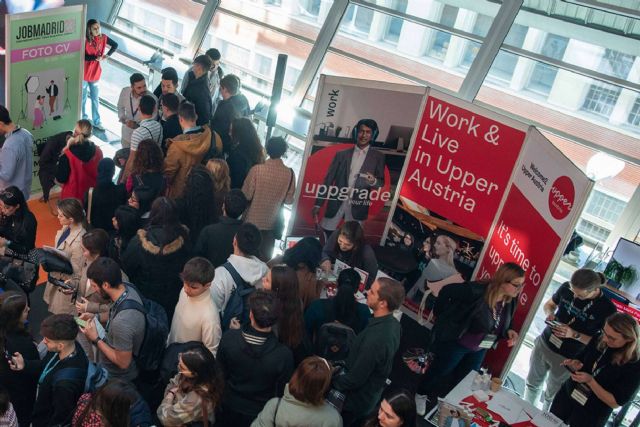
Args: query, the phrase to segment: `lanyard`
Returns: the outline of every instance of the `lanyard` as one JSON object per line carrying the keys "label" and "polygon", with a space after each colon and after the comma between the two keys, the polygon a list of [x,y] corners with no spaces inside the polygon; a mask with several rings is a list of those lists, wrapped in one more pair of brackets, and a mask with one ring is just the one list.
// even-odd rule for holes
{"label": "lanyard", "polygon": [[[41,385],[45,379],[48,374],[58,365],[61,360],[57,354],[56,353],[49,361],[42,372],[39,378],[38,384]],[[51,366],[51,364],[55,359],[55,363]]]}
{"label": "lanyard", "polygon": [[593,365],[592,371],[593,377],[597,376],[604,367],[605,366],[601,366],[598,370],[598,365],[603,357],[607,351],[606,347],[605,349],[599,356],[596,360]]}
{"label": "lanyard", "polygon": [[[492,309],[492,316],[494,320],[494,326],[493,331],[496,332],[500,325],[500,322],[502,314],[504,308],[504,304],[502,301],[495,305]],[[498,304],[500,305],[500,306],[499,310],[497,307]]]}
{"label": "lanyard", "polygon": [[128,290],[125,290],[121,296],[116,300],[110,309],[109,313],[109,317],[106,324],[105,331],[107,331],[108,332],[111,320],[115,315],[117,308],[126,298],[128,294]]}
{"label": "lanyard", "polygon": [[139,104],[138,106],[134,111],[133,104],[133,97],[131,92],[130,94],[130,107],[132,114],[132,119],[135,120],[135,116],[137,113],[139,109]]}

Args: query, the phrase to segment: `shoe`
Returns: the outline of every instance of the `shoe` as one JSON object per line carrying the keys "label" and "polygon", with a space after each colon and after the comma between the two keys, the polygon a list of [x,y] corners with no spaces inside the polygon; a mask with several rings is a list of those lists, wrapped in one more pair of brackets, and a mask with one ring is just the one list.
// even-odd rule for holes
{"label": "shoe", "polygon": [[93,128],[100,131],[104,131],[105,129],[101,123],[97,123],[99,124],[95,124],[94,123]]}
{"label": "shoe", "polygon": [[416,409],[416,413],[421,416],[425,416],[426,412],[427,404],[428,400],[427,395],[416,394],[415,397]]}

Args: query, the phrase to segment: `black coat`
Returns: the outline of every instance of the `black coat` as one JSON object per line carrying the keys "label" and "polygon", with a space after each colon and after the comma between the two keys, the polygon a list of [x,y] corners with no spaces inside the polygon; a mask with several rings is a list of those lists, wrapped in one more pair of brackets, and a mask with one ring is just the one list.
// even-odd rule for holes
{"label": "black coat", "polygon": [[35,244],[37,228],[37,220],[31,211],[25,211],[24,217],[20,220],[19,220],[13,216],[0,219],[0,236],[10,241],[8,248],[17,253],[25,254],[30,250],[35,248]]}
{"label": "black coat", "polygon": [[[290,349],[279,342],[273,332],[265,333],[259,332],[247,325],[243,330],[229,330],[222,335],[217,354],[217,358],[222,367],[225,380],[225,387],[222,404],[224,408],[254,417],[258,415],[268,400],[277,396],[282,396],[285,384],[289,381],[293,371],[293,357]],[[256,344],[263,340],[262,344]]]}
{"label": "black coat", "polygon": [[[484,298],[487,287],[485,283],[473,282],[466,282],[457,284],[450,284],[442,288],[434,306],[434,312],[436,319],[432,333],[437,341],[442,342],[446,341],[457,340],[469,330],[473,321],[473,332],[491,333],[495,326],[495,320],[490,316],[485,316],[481,314],[489,310]],[[517,303],[517,299],[512,299],[505,307],[505,317],[502,329],[496,332],[499,338],[507,338],[507,332],[510,328]]]}
{"label": "black coat", "polygon": [[[33,427],[53,426],[70,424],[77,402],[84,390],[86,374],[75,379],[57,379],[58,372],[65,368],[87,369],[88,361],[86,354],[80,345],[76,343],[75,355],[61,360],[45,377],[39,387],[38,395],[34,405],[32,424]],[[32,377],[38,379],[49,361],[53,357],[57,357],[56,353],[50,353],[42,360],[34,360],[26,362],[25,369]]]}
{"label": "black coat", "polygon": [[94,228],[100,228],[108,232],[114,231],[112,220],[116,209],[127,201],[127,193],[124,185],[120,184],[116,185],[111,182],[106,183],[99,183],[94,188],[92,194],[92,205],[89,211],[89,200],[88,191],[85,197],[85,211],[88,216],[90,210],[90,225]]}
{"label": "black coat", "polygon": [[136,286],[142,295],[162,305],[167,313],[168,319],[172,319],[182,286],[180,275],[185,263],[190,259],[191,251],[188,245],[187,234],[167,237],[165,231],[160,227],[152,226],[145,229],[139,230],[137,234],[130,242],[121,258],[122,267],[132,283]]}
{"label": "black coat", "polygon": [[220,266],[226,262],[228,257],[233,253],[233,239],[243,221],[240,219],[232,219],[223,215],[218,223],[209,225],[203,228],[196,242],[194,249],[194,254],[206,258],[216,267]]}
{"label": "black coat", "polygon": [[[185,99],[194,104],[197,116],[196,125],[201,126],[208,123],[211,119],[212,106],[212,102],[207,79],[209,77],[205,74],[199,78],[195,78],[195,75],[191,76],[187,86],[183,91],[183,95]],[[193,73],[191,70],[189,73]]]}
{"label": "black coat", "polygon": [[[11,402],[18,418],[19,424],[26,426],[30,425],[34,402],[36,397],[37,379],[30,375],[24,371],[18,372],[10,370],[6,360],[3,356],[0,361],[0,384],[4,385],[7,389],[11,398]],[[20,353],[25,360],[36,360],[40,358],[35,344],[31,336],[26,333],[12,333],[7,335],[5,345],[5,350],[12,355],[16,352]]]}

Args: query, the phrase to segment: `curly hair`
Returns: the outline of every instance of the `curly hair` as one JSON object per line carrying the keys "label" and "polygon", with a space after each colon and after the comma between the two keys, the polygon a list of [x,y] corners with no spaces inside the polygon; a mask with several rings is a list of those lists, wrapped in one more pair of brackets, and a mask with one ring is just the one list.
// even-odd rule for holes
{"label": "curly hair", "polygon": [[256,129],[251,120],[245,117],[237,118],[232,121],[232,140],[237,150],[245,156],[250,161],[252,165],[264,163],[265,159],[265,153]]}
{"label": "curly hair", "polygon": [[217,222],[218,217],[215,204],[212,195],[215,195],[213,178],[207,169],[201,165],[195,165],[188,175],[184,193],[178,204],[182,210],[184,223],[189,228],[191,237],[196,239],[202,229],[207,225]]}
{"label": "curly hair", "polygon": [[156,142],[150,139],[145,139],[140,142],[138,148],[134,161],[131,176],[138,175],[145,173],[160,172],[163,170],[163,154],[161,149]]}

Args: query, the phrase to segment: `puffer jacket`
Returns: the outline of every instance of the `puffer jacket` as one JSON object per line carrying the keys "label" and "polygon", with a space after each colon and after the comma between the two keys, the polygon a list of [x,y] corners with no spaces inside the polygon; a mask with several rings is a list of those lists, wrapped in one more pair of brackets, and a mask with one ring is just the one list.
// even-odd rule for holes
{"label": "puffer jacket", "polygon": [[164,164],[164,172],[169,183],[168,196],[174,199],[179,197],[183,194],[189,172],[193,166],[201,162],[211,146],[211,131],[208,126],[203,126],[199,131],[189,132],[167,140],[167,154]]}
{"label": "puffer jacket", "polygon": [[185,228],[183,233],[170,235],[160,226],[151,226],[144,229],[138,230],[137,234],[130,242],[121,258],[124,271],[143,296],[152,300],[163,306],[167,313],[168,319],[172,319],[174,310],[179,298],[179,294],[182,287],[182,282],[180,275],[184,265],[191,255],[191,248],[187,238],[188,232]]}

